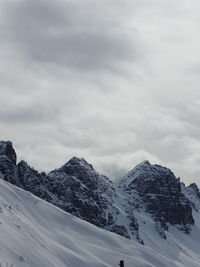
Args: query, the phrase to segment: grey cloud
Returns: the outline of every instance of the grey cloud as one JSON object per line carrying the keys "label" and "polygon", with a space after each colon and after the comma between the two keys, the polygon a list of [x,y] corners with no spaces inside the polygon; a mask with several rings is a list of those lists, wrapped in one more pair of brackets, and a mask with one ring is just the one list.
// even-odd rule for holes
{"label": "grey cloud", "polygon": [[0,117],[1,139],[12,139],[20,159],[25,159],[38,169],[47,171],[58,167],[73,156],[81,156],[91,162],[97,170],[114,178],[122,175],[141,161],[147,159],[151,161],[172,168],[176,175],[182,177],[186,183],[200,175],[199,164],[200,147],[199,132],[200,93],[198,91],[199,75],[192,75],[187,71],[194,63],[199,50],[199,24],[197,18],[193,19],[195,5],[191,4],[190,11],[187,10],[187,1],[178,2],[170,1],[154,1],[108,0],[96,1],[92,0],[58,1],[37,0],[33,1],[9,0],[0,3],[1,22],[0,53]]}
{"label": "grey cloud", "polygon": [[34,105],[35,106],[23,107],[16,107],[12,109],[14,110],[5,110],[1,111],[0,115],[0,119],[2,122],[16,124],[27,124],[25,123],[33,124],[37,123],[38,124],[46,123],[49,121],[55,121],[59,116],[58,108],[56,108],[52,110],[48,110],[43,107],[42,111],[41,108]]}
{"label": "grey cloud", "polygon": [[[49,1],[41,0],[42,1],[19,1],[14,5],[8,5],[6,9],[7,19],[7,25],[10,35],[9,37],[21,53],[39,63],[55,64],[59,65],[63,68],[73,69],[77,71],[120,70],[120,64],[125,64],[136,60],[138,56],[136,41],[134,37],[135,32],[124,25],[119,23],[116,25],[109,22],[108,18],[109,14],[98,16],[98,11],[95,9],[93,14],[89,8],[85,7],[85,12],[81,12],[83,5],[79,3],[75,4],[66,1],[59,1],[56,3],[49,3]],[[107,16],[106,20],[103,16]]]}

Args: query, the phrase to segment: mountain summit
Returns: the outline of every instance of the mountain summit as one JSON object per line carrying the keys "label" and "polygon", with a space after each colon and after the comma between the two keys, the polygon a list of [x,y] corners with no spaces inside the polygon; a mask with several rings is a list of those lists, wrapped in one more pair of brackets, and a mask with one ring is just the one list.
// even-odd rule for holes
{"label": "mountain summit", "polygon": [[64,166],[77,166],[84,167],[89,169],[94,170],[92,165],[87,162],[84,158],[73,157],[73,158],[68,161]]}
{"label": "mountain summit", "polygon": [[157,165],[153,165],[148,161],[142,162],[120,179],[112,181],[107,177],[95,171],[92,165],[82,158],[74,157],[61,167],[52,171],[47,174],[38,172],[32,168],[23,160],[17,164],[15,151],[10,141],[0,141],[0,178],[28,191],[62,209],[97,226],[116,233],[129,239],[133,239],[142,244],[149,244],[148,229],[163,240],[168,239],[168,234],[171,229],[186,234],[192,233],[195,223],[195,215],[200,208],[200,194],[198,188],[195,183],[186,188],[170,169]]}
{"label": "mountain summit", "polygon": [[17,157],[11,141],[0,141],[0,156],[4,156],[8,158],[12,163],[16,164]]}

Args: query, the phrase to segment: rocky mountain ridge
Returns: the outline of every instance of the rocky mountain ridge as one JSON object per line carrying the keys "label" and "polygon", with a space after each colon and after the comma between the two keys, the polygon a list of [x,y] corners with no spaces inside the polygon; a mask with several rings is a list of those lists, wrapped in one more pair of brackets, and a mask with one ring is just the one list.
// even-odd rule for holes
{"label": "rocky mountain ridge", "polygon": [[54,170],[47,174],[38,172],[32,168],[24,161],[17,163],[17,157],[14,149],[10,141],[0,141],[0,178],[30,192],[43,199],[78,217],[104,229],[114,232],[127,238],[136,240],[142,244],[148,243],[143,234],[150,227],[163,239],[167,239],[167,231],[170,227],[174,227],[188,235],[195,224],[193,213],[198,211],[200,207],[200,193],[196,184],[191,184],[188,188],[167,168],[157,165],[151,165],[147,160],[137,166],[126,175],[120,179],[112,181],[107,177],[98,173],[94,170],[93,166],[83,159],[75,157],[70,160],[60,168]]}

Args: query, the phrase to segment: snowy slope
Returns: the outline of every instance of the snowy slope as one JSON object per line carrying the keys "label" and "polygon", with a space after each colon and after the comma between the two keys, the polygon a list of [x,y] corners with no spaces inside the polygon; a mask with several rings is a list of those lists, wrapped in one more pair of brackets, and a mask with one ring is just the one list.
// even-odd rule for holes
{"label": "snowy slope", "polygon": [[[181,230],[187,234],[191,232],[192,227],[195,223],[192,213],[193,206],[191,201],[186,194],[182,192],[180,179],[176,178],[172,171],[164,167],[157,165],[152,165],[147,160],[138,165],[122,178],[116,181],[110,181],[108,177],[100,174],[94,169],[92,165],[82,158],[74,157],[61,167],[47,174],[38,172],[23,161],[17,163],[17,156],[11,142],[0,141],[0,178],[28,191],[54,205],[80,218],[104,229],[118,234],[129,239],[135,240],[142,244],[148,244],[149,236],[147,239],[148,231],[146,227],[151,220],[151,229],[164,239],[167,238],[166,230],[172,225]],[[200,194],[199,189],[194,185],[189,188],[192,195]]]}
{"label": "snowy slope", "polygon": [[[74,157],[61,167],[47,174],[38,172],[32,168],[24,161],[17,163],[17,157],[11,142],[1,141],[0,147],[0,261],[11,261],[17,266],[102,266],[117,266],[118,261],[123,258],[126,262],[126,266],[200,266],[200,228],[200,192],[196,184],[191,184],[188,188],[176,177],[170,169],[144,161],[119,180],[112,182],[107,177],[96,172],[92,166],[83,159]],[[136,240],[138,244],[110,233],[111,231],[129,239]],[[32,193],[26,192],[12,186],[4,181],[6,181]],[[95,225],[89,224],[71,215],[72,214]],[[34,197],[31,193],[41,198]],[[54,206],[60,207],[62,211]],[[52,204],[47,204],[44,200]],[[97,226],[105,230],[100,230]],[[64,212],[70,212],[70,215]]]}
{"label": "snowy slope", "polygon": [[[16,187],[0,179],[0,260],[3,266],[7,263],[12,264],[16,267],[21,267],[25,266],[30,267],[86,267],[118,266],[119,259],[124,259],[126,267],[137,267],[155,266],[159,267],[178,266],[186,266],[195,267],[200,266],[200,258],[197,253],[199,252],[195,246],[199,241],[199,229],[196,227],[191,237],[192,246],[190,242],[186,245],[191,246],[191,250],[185,245],[184,234],[180,232],[178,237],[180,241],[182,248],[176,248],[172,247],[170,251],[166,251],[161,254],[152,249],[109,232],[101,229],[93,225],[79,219],[44,201],[34,196],[30,193]],[[173,237],[173,228],[171,234]]]}

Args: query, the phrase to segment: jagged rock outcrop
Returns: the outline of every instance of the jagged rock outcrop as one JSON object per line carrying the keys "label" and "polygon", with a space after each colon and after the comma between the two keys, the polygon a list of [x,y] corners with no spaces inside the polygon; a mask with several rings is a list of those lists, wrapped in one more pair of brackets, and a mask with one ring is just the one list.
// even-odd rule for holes
{"label": "jagged rock outcrop", "polygon": [[192,192],[190,193],[196,197],[196,198],[200,200],[200,193],[199,189],[196,184],[197,183],[194,183],[190,184],[187,188],[188,192]]}
{"label": "jagged rock outcrop", "polygon": [[5,180],[14,184],[16,183],[16,154],[14,150],[11,142],[9,141],[3,142],[5,141],[1,141],[0,144],[0,168],[1,178]]}
{"label": "jagged rock outcrop", "polygon": [[4,156],[8,158],[15,166],[16,164],[17,157],[11,141],[0,141],[0,156]]}
{"label": "jagged rock outcrop", "polygon": [[167,239],[166,231],[170,225],[173,225],[182,231],[186,233],[190,232],[194,223],[192,212],[192,208],[197,212],[200,207],[200,193],[196,184],[192,184],[188,187],[184,186],[169,169],[158,165],[151,165],[147,160],[137,166],[121,179],[112,182],[107,177],[96,172],[91,164],[81,158],[74,157],[61,167],[47,174],[38,172],[32,168],[24,161],[17,163],[17,159],[15,151],[10,141],[4,142],[3,140],[0,144],[0,178],[26,190],[47,201],[76,216],[100,227],[116,233],[127,238],[134,239],[144,245],[141,228],[145,222],[145,216],[139,216],[144,213],[151,216],[155,230],[163,239]]}
{"label": "jagged rock outcrop", "polygon": [[39,173],[34,169],[29,166],[25,161],[22,161],[17,164],[17,157],[14,149],[11,142],[9,141],[1,141],[0,144],[0,177],[4,180],[9,182],[42,198],[46,200],[50,200],[52,198],[45,185],[45,175],[43,175]]}
{"label": "jagged rock outcrop", "polygon": [[41,173],[41,174],[33,168],[32,168],[24,161],[20,161],[17,166],[18,173],[18,181],[17,185],[25,190],[30,192],[39,197],[49,202],[53,201],[54,197],[47,188],[46,183],[46,175],[45,173]]}
{"label": "jagged rock outcrop", "polygon": [[183,183],[182,186],[182,191],[187,198],[190,202],[193,208],[193,211],[194,209],[197,213],[200,209],[200,193],[199,189],[195,183],[190,184],[187,188]]}
{"label": "jagged rock outcrop", "polygon": [[19,187],[24,189],[49,202],[78,217],[96,225],[119,234],[127,238],[130,238],[128,231],[125,226],[119,224],[114,221],[114,213],[116,218],[119,214],[115,202],[116,193],[112,182],[107,177],[96,172],[91,164],[88,163],[83,159],[75,157],[73,158],[60,168],[53,171],[48,174],[38,172],[24,161],[19,162],[16,166],[16,155],[11,142],[1,142],[0,167],[0,178],[1,178]]}
{"label": "jagged rock outcrop", "polygon": [[92,165],[87,163],[84,159],[80,159],[76,157],[74,157],[62,167],[49,173],[46,178],[49,191],[53,193],[59,201],[59,206],[63,208],[64,210],[73,214],[98,226],[102,227],[113,224],[113,219],[112,215],[109,211],[109,208],[113,210],[113,198],[115,191],[111,181],[105,176],[99,174],[94,170]]}
{"label": "jagged rock outcrop", "polygon": [[[140,203],[144,203],[146,212],[150,213],[158,224],[163,227],[164,231],[168,229],[168,223],[175,225],[182,225],[185,232],[189,232],[191,228],[190,225],[194,225],[194,220],[192,214],[192,208],[190,202],[181,191],[181,184],[180,182],[169,169],[158,165],[151,165],[147,160],[137,166],[124,177],[117,182],[117,186],[125,195],[129,196],[129,202],[130,208],[135,206],[135,201],[140,207]],[[160,230],[160,232],[164,232]]]}
{"label": "jagged rock outcrop", "polygon": [[[102,175],[95,171],[92,165],[87,162],[82,158],[73,157],[73,158],[60,168],[49,173],[46,177],[46,186],[48,190],[55,197],[50,202],[68,212],[95,225],[121,235],[127,238],[130,238],[127,227],[117,222],[120,215],[118,204],[116,201],[117,195],[112,181],[110,181],[108,177]],[[137,239],[136,234],[135,237]]]}

